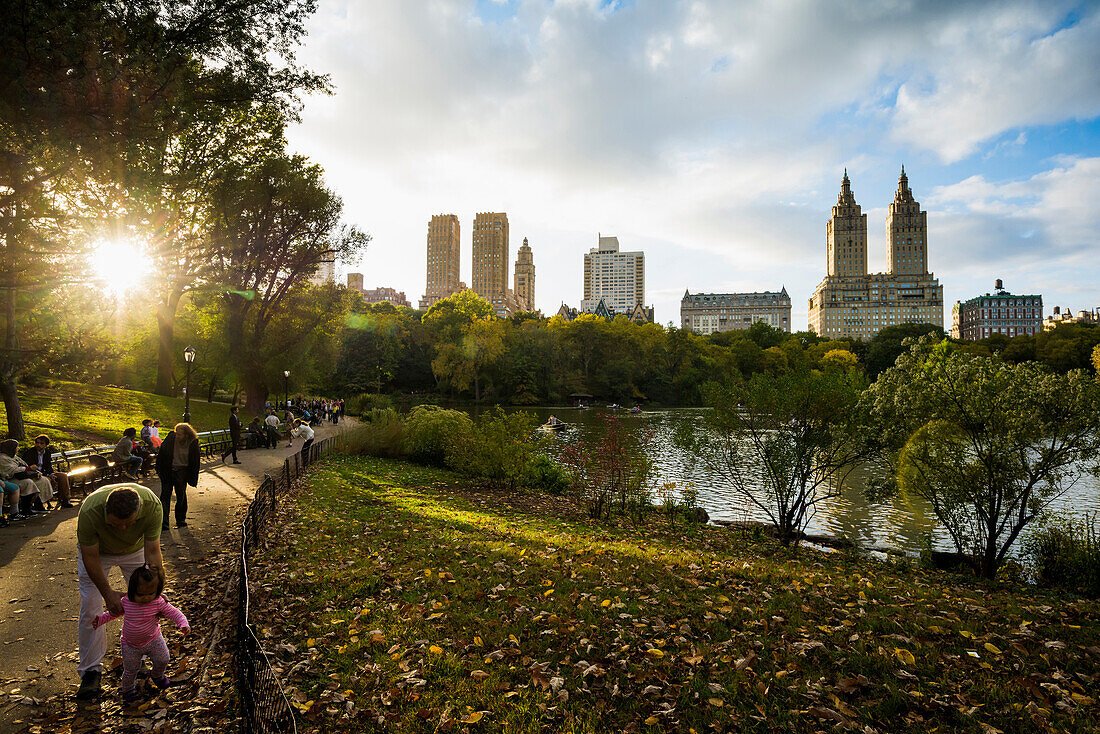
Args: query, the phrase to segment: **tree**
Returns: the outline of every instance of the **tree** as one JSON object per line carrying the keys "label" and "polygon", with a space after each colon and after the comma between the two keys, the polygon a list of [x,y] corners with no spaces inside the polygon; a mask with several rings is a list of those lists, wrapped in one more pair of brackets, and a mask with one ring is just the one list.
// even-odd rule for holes
{"label": "tree", "polygon": [[1094,371],[1096,371],[1099,376],[1100,374],[1100,343],[1092,350],[1091,360]]}
{"label": "tree", "polygon": [[[26,324],[26,313],[40,298],[20,298],[21,291],[39,293],[64,281],[62,267],[82,261],[88,243],[69,236],[79,219],[126,215],[127,162],[144,144],[174,130],[180,99],[191,100],[213,88],[232,89],[231,98],[272,103],[282,99],[293,111],[298,91],[324,87],[324,79],[295,67],[293,51],[315,6],[313,0],[244,0],[232,3],[213,3],[202,0],[108,0],[76,2],[14,0],[4,4],[0,26],[0,230],[0,288],[3,292],[0,356],[0,386],[11,435],[23,439],[24,432],[16,385],[27,360],[20,338]],[[214,109],[228,98],[207,96],[200,102]],[[73,267],[68,276],[80,277],[80,269]]]}
{"label": "tree", "polygon": [[849,474],[868,456],[858,405],[862,376],[843,370],[815,371],[804,369],[777,375],[760,374],[725,384],[712,383],[705,388],[705,404],[712,409],[682,424],[677,431],[676,443],[714,475],[725,481],[735,494],[764,511],[783,545],[796,544],[819,504],[839,495]]}
{"label": "tree", "polygon": [[882,472],[872,486],[879,495],[903,490],[925,498],[961,553],[975,554],[981,576],[993,579],[1022,530],[1044,514],[1047,508],[1078,481],[1084,471],[1100,473],[1100,386],[1082,370],[1058,376],[1033,363],[1014,365],[995,357],[983,357],[955,352],[948,342],[923,337],[867,390],[863,406],[873,418]]}
{"label": "tree", "polygon": [[863,361],[869,378],[873,380],[883,371],[893,365],[898,356],[907,351],[903,341],[910,338],[916,338],[932,333],[940,340],[945,336],[942,327],[930,324],[899,324],[881,329],[868,343]]}
{"label": "tree", "polygon": [[[237,366],[250,410],[259,411],[268,395],[268,372],[275,373],[266,357],[294,349],[295,339],[311,333],[323,323],[343,317],[342,309],[323,309],[321,300],[305,298],[302,292],[324,258],[351,259],[371,240],[368,234],[341,224],[342,200],[324,185],[321,169],[299,156],[284,155],[263,160],[258,166],[241,168],[219,181],[214,197],[217,217],[212,237],[220,257],[215,276],[224,289],[226,336],[232,361]],[[279,351],[270,351],[275,341],[269,338],[269,327],[290,313],[299,314],[293,322],[281,321],[286,330]],[[338,298],[335,287],[318,288],[334,307]]]}
{"label": "tree", "polygon": [[432,362],[433,371],[439,379],[445,381],[457,390],[465,390],[473,383],[475,394],[475,401],[480,403],[482,379],[488,367],[498,359],[503,351],[502,323],[491,317],[476,320],[467,327],[460,341],[454,342],[446,342],[439,346],[436,358]]}

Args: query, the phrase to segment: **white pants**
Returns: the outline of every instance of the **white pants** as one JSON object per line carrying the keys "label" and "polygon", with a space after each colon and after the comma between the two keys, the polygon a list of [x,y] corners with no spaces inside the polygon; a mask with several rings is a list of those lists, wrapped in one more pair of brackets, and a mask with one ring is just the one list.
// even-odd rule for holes
{"label": "white pants", "polygon": [[13,480],[20,486],[20,495],[23,497],[30,496],[37,493],[43,502],[51,501],[54,493],[48,477],[42,476],[36,479]]}
{"label": "white pants", "polygon": [[[90,577],[84,565],[82,555],[78,550],[78,582],[81,598],[81,609],[78,624],[79,660],[78,675],[82,676],[88,670],[102,671],[101,661],[106,652],[106,625],[102,625],[97,629],[93,628],[94,619],[104,611],[104,602],[99,590]],[[127,581],[134,570],[145,564],[144,548],[133,553],[119,556],[101,555],[100,560],[105,574],[109,578],[111,569],[117,566],[121,569]]]}

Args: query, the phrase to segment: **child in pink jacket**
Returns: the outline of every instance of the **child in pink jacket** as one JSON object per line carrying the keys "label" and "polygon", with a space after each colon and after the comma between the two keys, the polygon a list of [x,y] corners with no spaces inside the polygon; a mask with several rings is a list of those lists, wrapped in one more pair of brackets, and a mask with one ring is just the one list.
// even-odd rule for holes
{"label": "child in pink jacket", "polygon": [[[162,597],[163,581],[159,574],[144,566],[135,570],[130,576],[127,596],[121,599],[124,619],[121,638],[123,669],[121,692],[124,703],[132,703],[138,699],[139,693],[136,687],[136,677],[142,666],[143,657],[148,656],[152,663],[152,682],[159,689],[166,689],[170,683],[165,673],[170,657],[165,640],[161,632],[159,618],[163,616],[171,621],[186,635],[191,629],[183,613]],[[95,629],[117,617],[108,612],[97,617],[92,624]]]}

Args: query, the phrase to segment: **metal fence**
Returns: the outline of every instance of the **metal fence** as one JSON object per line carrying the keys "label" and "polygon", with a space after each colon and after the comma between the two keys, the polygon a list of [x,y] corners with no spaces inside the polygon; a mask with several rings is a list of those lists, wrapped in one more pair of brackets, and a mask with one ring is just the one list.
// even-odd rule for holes
{"label": "metal fence", "polygon": [[275,515],[280,501],[290,493],[306,466],[339,448],[338,435],[313,444],[305,461],[299,451],[287,458],[278,477],[266,476],[248,507],[241,529],[241,541],[237,572],[238,590],[237,624],[233,652],[236,676],[236,687],[240,710],[240,733],[245,734],[287,734],[297,732],[293,709],[249,620],[249,598],[248,564],[253,552],[262,545],[268,524]]}

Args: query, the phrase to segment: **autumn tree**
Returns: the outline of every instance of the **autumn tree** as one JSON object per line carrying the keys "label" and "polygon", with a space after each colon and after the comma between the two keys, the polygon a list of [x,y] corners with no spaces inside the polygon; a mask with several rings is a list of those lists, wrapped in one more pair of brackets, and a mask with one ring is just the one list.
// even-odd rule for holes
{"label": "autumn tree", "polygon": [[1022,531],[1076,484],[1085,472],[1100,473],[1100,384],[1080,369],[1063,375],[1051,373],[1035,363],[1014,365],[995,357],[982,357],[956,352],[948,342],[925,337],[914,343],[867,391],[862,408],[874,419],[872,432],[879,442],[880,470],[871,485],[877,493],[911,492],[927,500],[959,552],[976,555],[981,576],[993,579]]}

